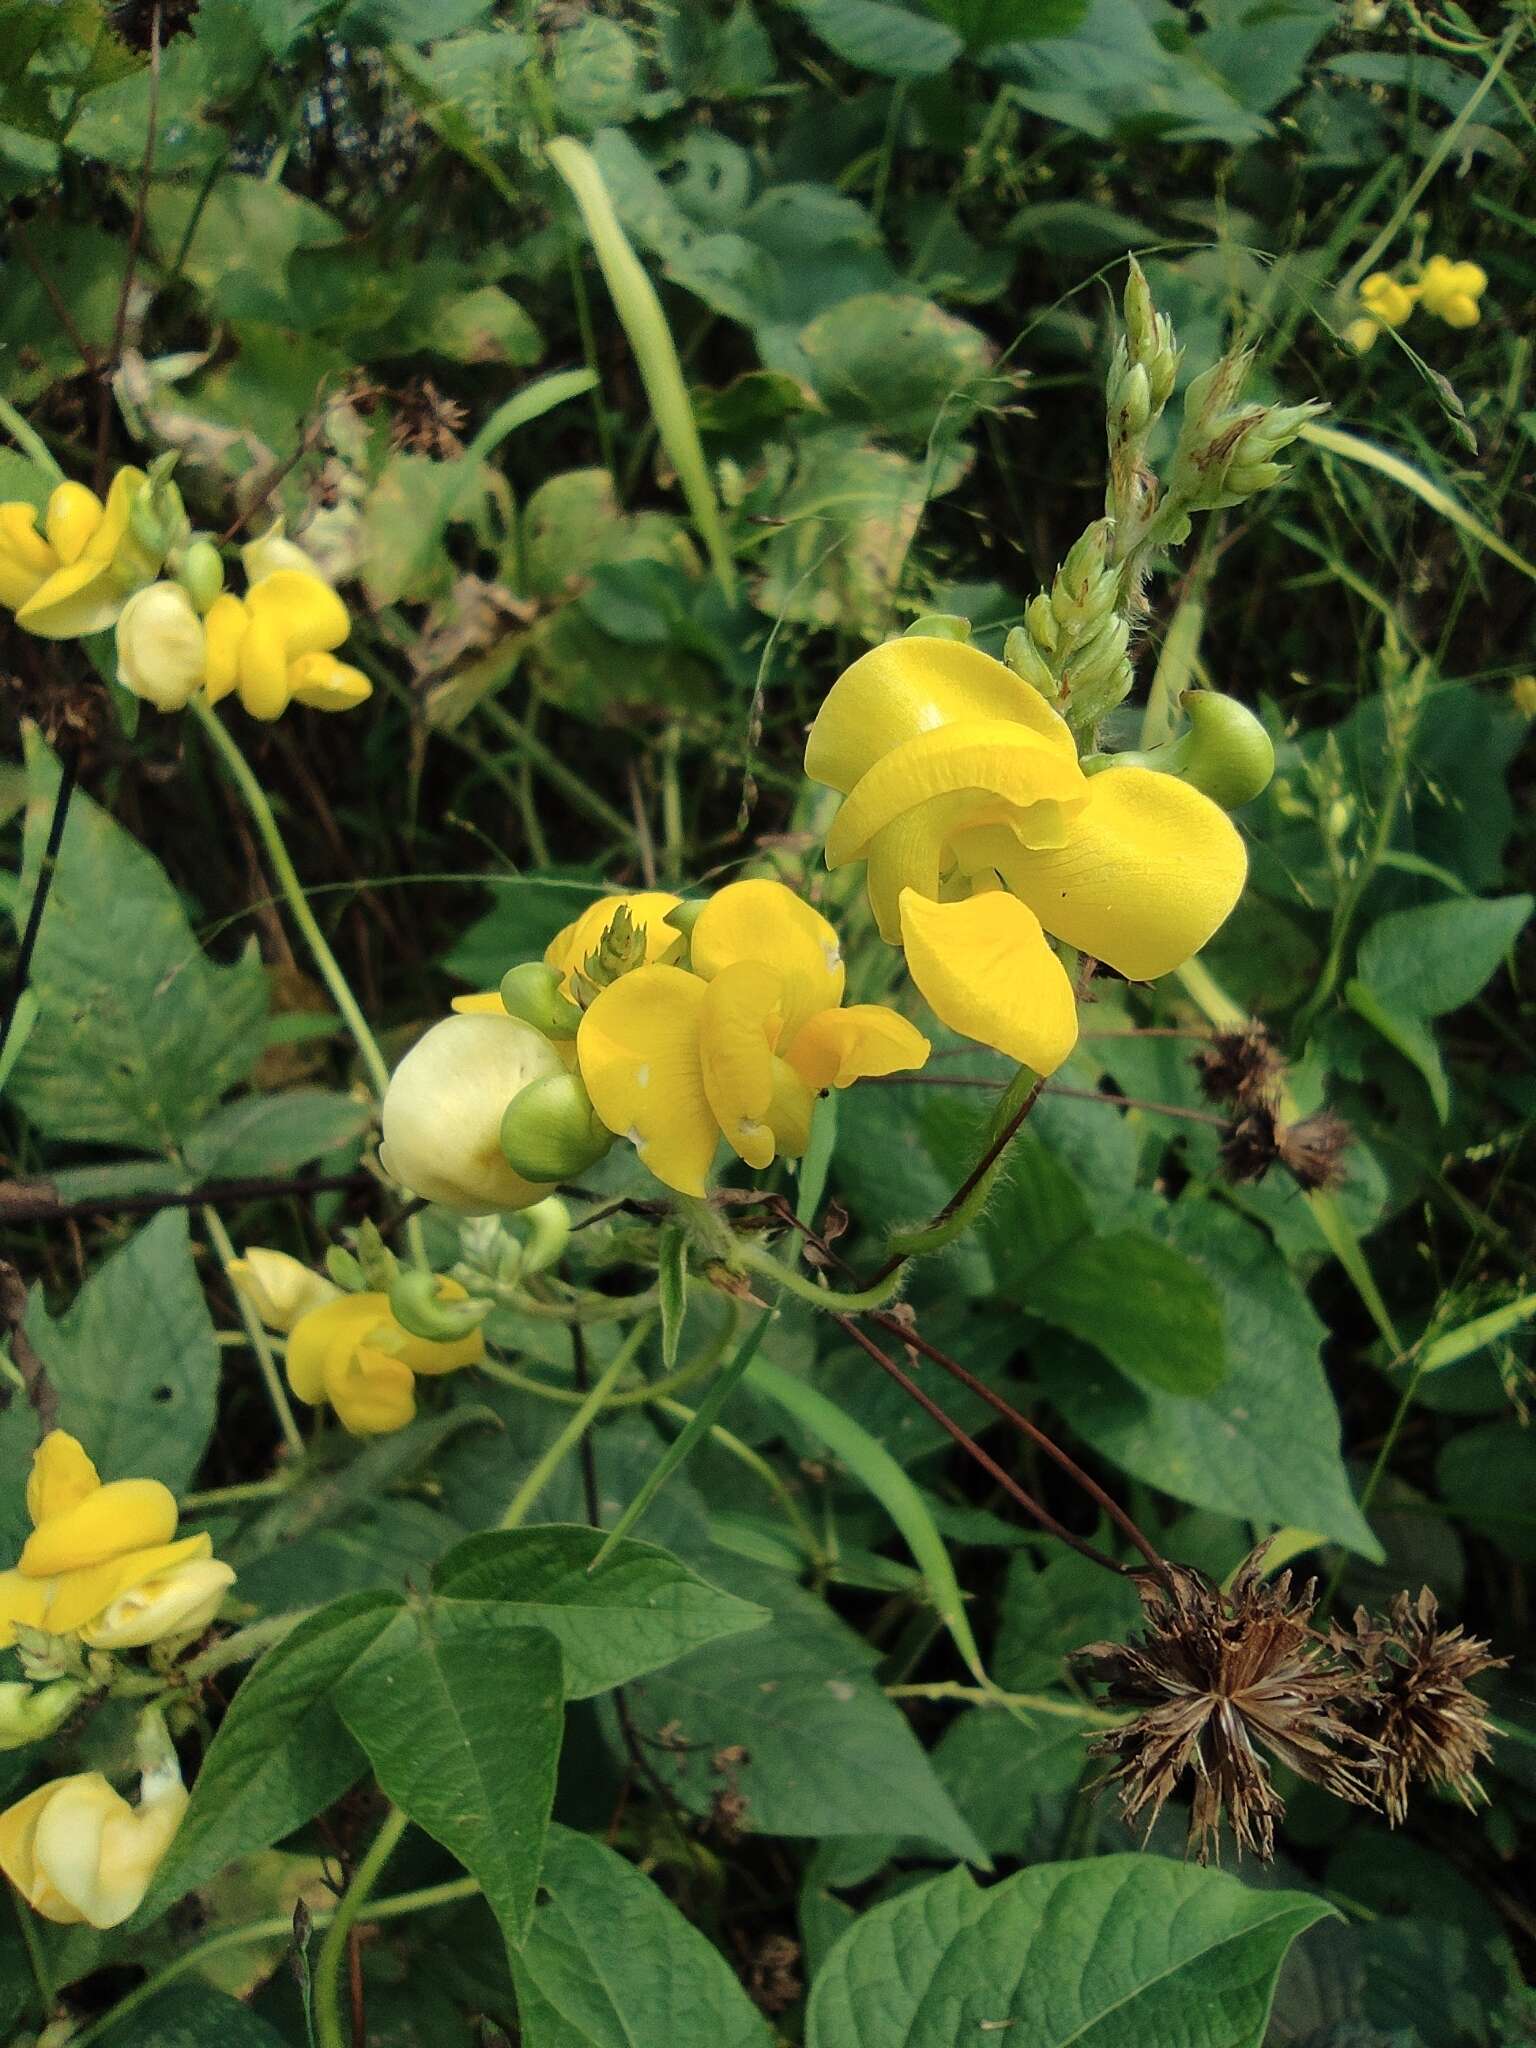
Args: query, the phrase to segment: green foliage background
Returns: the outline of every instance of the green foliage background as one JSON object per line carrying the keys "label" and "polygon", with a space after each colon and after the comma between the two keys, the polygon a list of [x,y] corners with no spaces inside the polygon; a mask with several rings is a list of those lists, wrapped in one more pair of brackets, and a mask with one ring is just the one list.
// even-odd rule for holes
{"label": "green foliage background", "polygon": [[[0,61],[0,391],[72,475],[91,474],[101,363],[117,358],[106,431],[116,460],[174,450],[193,520],[219,532],[261,504],[283,512],[352,600],[367,709],[239,730],[355,989],[388,1048],[546,942],[593,886],[773,873],[815,892],[847,933],[854,997],[889,995],[899,973],[847,878],[819,870],[826,801],[798,772],[805,723],[845,661],[926,611],[962,612],[991,651],[1101,502],[1103,374],[1126,253],[1137,251],[1197,370],[1237,333],[1257,347],[1259,395],[1333,406],[1284,487],[1208,526],[1154,593],[1140,676],[1213,681],[1263,714],[1280,773],[1243,815],[1251,890],[1202,963],[1287,1051],[1298,1109],[1333,1108],[1355,1132],[1340,1193],[1311,1202],[1282,1174],[1232,1187],[1189,1056],[1203,986],[1101,984],[1080,1049],[1031,1122],[979,1230],[915,1271],[924,1331],[1047,1419],[1172,1555],[1223,1577],[1266,1534],[1330,1582],[1342,1610],[1421,1581],[1514,1662],[1492,1682],[1501,1739],[1480,1811],[1425,1797],[1405,1832],[1298,1788],[1274,1871],[1185,1869],[1172,1815],[1138,1860],[1089,1786],[1089,1705],[1067,1653],[1134,1620],[1128,1589],[1014,1522],[929,1419],[809,1311],[785,1309],[725,1419],[770,1486],[713,1443],[659,1497],[594,1607],[580,1473],[567,1461],[515,1537],[487,1537],[571,1410],[504,1384],[440,1381],[416,1424],[364,1448],[322,1431],[292,1485],[270,1487],[277,1438],[198,1207],[121,1212],[123,1199],[357,1167],[369,1122],[344,1035],[289,937],[249,832],[189,720],[121,728],[105,687],[9,629],[0,642],[7,707],[31,722],[0,774],[5,900],[21,924],[40,869],[62,747],[82,765],[0,1118],[25,1338],[107,1478],[152,1472],[180,1490],[235,1566],[249,1619],[320,1606],[236,1691],[206,1752],[189,1821],[139,1921],[110,1935],[45,1930],[45,1965],[110,2048],[306,2042],[303,1998],[280,1958],[295,1887],[369,1834],[368,1773],[413,1819],[388,1889],[445,1887],[433,1910],[381,1920],[363,1960],[369,2042],[612,2048],[948,2048],[991,2027],[1020,2048],[1488,2048],[1528,2040],[1535,1897],[1522,1855],[1536,1791],[1529,1567],[1536,1554],[1536,1442],[1528,1427],[1532,1234],[1529,751],[1532,563],[1532,71],[1529,11],[1305,0],[750,0],[522,7],[485,0],[204,0],[148,60],[150,7],[9,0]],[[945,1043],[934,1087],[862,1087],[839,1101],[825,1172],[856,1260],[942,1203],[975,1155],[991,1056]],[[711,532],[543,145],[581,137],[662,300],[719,511]],[[1436,251],[1477,259],[1491,280],[1478,328],[1416,321],[1360,357],[1340,342],[1363,271]],[[894,1458],[953,1567],[990,1678],[1029,1706],[983,1705],[900,1513],[854,1469],[869,1438]],[[370,1200],[360,1189],[229,1202],[229,1233],[315,1257]],[[636,1494],[677,1420],[636,1402],[593,1433],[603,1521]],[[273,1920],[265,1937],[102,2020],[113,1998],[188,1950],[190,1889],[212,1928]],[[502,1312],[490,1335],[525,1378],[570,1392],[567,1333]],[[36,1421],[17,1382],[0,1414],[0,1519],[15,1551]],[[0,1910],[0,2029],[38,2025],[33,1968]],[[865,1434],[831,1441],[780,1384],[789,1375]],[[122,1731],[96,1723],[59,1769],[118,1761]],[[685,1344],[725,1343],[724,1306],[693,1293]],[[0,496],[42,499],[42,472],[7,447]],[[610,1226],[587,1249],[619,1287],[635,1248]],[[1085,1534],[1080,1502],[1022,1461],[1019,1473]],[[78,1211],[67,1227],[24,1208],[42,1182]],[[133,289],[121,291],[154,113]]]}

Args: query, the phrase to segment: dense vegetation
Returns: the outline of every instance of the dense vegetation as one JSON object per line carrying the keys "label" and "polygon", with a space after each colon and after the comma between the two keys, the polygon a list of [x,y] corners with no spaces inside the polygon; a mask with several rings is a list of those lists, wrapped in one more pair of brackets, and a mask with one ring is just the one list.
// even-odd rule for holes
{"label": "dense vegetation", "polygon": [[[1530,10],[1393,0],[546,0],[10,0],[0,23],[0,677],[14,746],[0,765],[0,1220],[0,1719],[0,2035],[47,2046],[896,2048],[1001,2039],[1025,2048],[1502,2048],[1536,2039],[1533,1646],[1531,901],[1533,98]],[[881,691],[978,691],[990,765],[921,788],[1049,867],[1130,776],[1183,804],[1136,855],[1122,974],[1080,935],[958,992],[929,922],[891,923],[807,733],[840,674],[888,641]],[[644,988],[699,1010],[707,1198],[692,1183],[675,1104],[647,1124]],[[734,1122],[742,1018],[776,1091]],[[1166,959],[1139,948],[1219,894],[1235,828],[1231,891]],[[979,921],[1031,886],[974,859]],[[880,697],[837,744],[895,748]]]}

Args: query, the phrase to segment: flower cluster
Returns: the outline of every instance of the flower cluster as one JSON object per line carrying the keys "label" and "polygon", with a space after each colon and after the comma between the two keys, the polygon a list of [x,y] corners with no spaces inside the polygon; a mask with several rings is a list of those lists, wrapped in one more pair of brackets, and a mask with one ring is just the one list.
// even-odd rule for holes
{"label": "flower cluster", "polygon": [[303,550],[283,537],[282,522],[241,550],[248,589],[243,597],[227,591],[221,550],[207,535],[194,535],[164,459],[147,472],[126,466],[115,476],[105,502],[80,483],[61,482],[41,513],[28,501],[0,503],[0,599],[26,631],[51,639],[78,638],[116,626],[117,680],[131,693],[163,711],[181,710],[201,691],[211,705],[234,693],[250,716],[270,722],[294,702],[327,711],[348,710],[371,695],[368,677],[335,656],[351,630],[346,607]]}
{"label": "flower cluster", "polygon": [[383,1107],[385,1169],[411,1191],[471,1213],[526,1206],[601,1156],[616,1136],[628,1140],[655,1177],[679,1193],[701,1197],[721,1139],[750,1167],[806,1151],[817,1095],[858,1080],[922,1066],[929,1043],[907,1020],[880,1004],[843,1005],[845,972],[834,928],[782,883],[754,880],[731,884],[700,905],[657,891],[600,899],[555,938],[540,966],[513,968],[499,992],[461,1000],[460,1013],[435,1026],[398,1067]]}
{"label": "flower cluster", "polygon": [[[285,1253],[254,1246],[230,1266],[231,1277],[268,1326],[286,1336],[286,1378],[295,1397],[310,1407],[329,1403],[348,1432],[359,1436],[393,1433],[415,1419],[415,1378],[437,1376],[481,1362],[485,1345],[478,1327],[443,1341],[411,1333],[394,1314],[388,1293],[372,1289],[349,1293]],[[445,1276],[431,1283],[437,1299],[446,1304],[466,1299],[463,1287]]]}
{"label": "flower cluster", "polygon": [[805,772],[844,795],[825,842],[829,867],[863,859],[870,903],[883,938],[903,947],[912,977],[936,1014],[949,1027],[1048,1075],[1061,1065],[1077,1041],[1076,1003],[1068,975],[1048,942],[1047,933],[1137,980],[1163,976],[1195,954],[1234,909],[1246,876],[1244,844],[1220,806],[1185,776],[1098,756],[1086,770],[1065,720],[1012,669],[960,640],[912,635],[865,653],[835,683],[810,730]]}
{"label": "flower cluster", "polygon": [[0,1649],[16,1642],[18,1628],[74,1639],[94,1650],[140,1648],[173,1636],[194,1636],[212,1619],[236,1574],[212,1556],[212,1539],[205,1533],[176,1540],[178,1509],[171,1491],[155,1479],[127,1479],[104,1484],[77,1438],[55,1429],[44,1438],[34,1457],[25,1499],[33,1528],[14,1567],[0,1574]]}
{"label": "flower cluster", "polygon": [[1477,263],[1436,254],[1429,257],[1416,277],[1405,282],[1387,271],[1369,275],[1358,289],[1362,311],[1344,330],[1345,338],[1359,354],[1371,349],[1383,329],[1397,329],[1406,323],[1418,305],[1453,328],[1463,329],[1479,324],[1480,301],[1489,280]]}

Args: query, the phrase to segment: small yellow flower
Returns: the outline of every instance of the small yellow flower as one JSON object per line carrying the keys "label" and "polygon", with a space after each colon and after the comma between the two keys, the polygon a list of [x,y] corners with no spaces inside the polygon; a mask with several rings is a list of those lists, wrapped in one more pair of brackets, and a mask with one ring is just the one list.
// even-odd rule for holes
{"label": "small yellow flower", "polygon": [[1536,719],[1536,675],[1528,674],[1516,678],[1511,682],[1509,692],[1511,704],[1515,711],[1528,720]]}
{"label": "small yellow flower", "polygon": [[0,1814],[0,1868],[35,1913],[61,1925],[87,1924],[103,1929],[119,1926],[138,1909],[185,1813],[189,1798],[172,1758],[143,1773],[138,1807],[131,1806],[98,1770],[50,1781]]}
{"label": "small yellow flower", "polygon": [[1240,836],[1214,801],[1170,775],[1130,765],[1084,777],[1069,728],[1045,700],[1005,666],[965,642],[916,635],[887,643],[860,658],[834,684],[808,736],[806,773],[845,795],[826,840],[829,867],[864,859],[868,895],[883,937],[904,947],[913,980],[943,1023],[1047,1075],[1059,1067],[1077,1042],[1076,1004],[1067,974],[1047,941],[1047,932],[1138,981],[1166,974],[1196,953],[1231,912],[1242,890],[1247,862]]}
{"label": "small yellow flower", "polygon": [[404,1057],[391,1078],[381,1111],[380,1163],[389,1177],[416,1196],[471,1215],[520,1210],[550,1194],[551,1187],[527,1181],[508,1165],[500,1145],[501,1120],[510,1101],[531,1083],[566,1069],[557,1052],[540,1033],[505,1013],[454,1015],[433,1026]]}
{"label": "small yellow flower", "polygon": [[1478,324],[1480,317],[1479,301],[1488,283],[1486,273],[1474,262],[1453,260],[1442,255],[1433,255],[1425,264],[1418,287],[1419,296],[1426,310],[1454,328],[1467,328]]}
{"label": "small yellow flower", "polygon": [[1418,297],[1418,287],[1404,285],[1387,272],[1376,272],[1366,278],[1360,286],[1359,297],[1367,313],[1378,326],[1394,328],[1404,324],[1411,315]]}
{"label": "small yellow flower", "polygon": [[371,695],[371,684],[359,670],[337,660],[334,651],[347,639],[351,624],[344,604],[332,588],[312,572],[282,567],[254,582],[243,599],[227,592],[214,599],[204,622],[206,641],[206,686],[209,702],[216,703],[234,690],[249,715],[268,722],[279,717],[292,701],[325,711],[349,710]]}
{"label": "small yellow flower", "polygon": [[303,1314],[337,1297],[341,1291],[333,1282],[288,1254],[260,1246],[248,1246],[243,1256],[228,1263],[227,1275],[267,1327],[286,1335]]}
{"label": "small yellow flower", "polygon": [[19,1625],[67,1636],[81,1631],[129,1593],[181,1565],[210,1557],[212,1545],[207,1533],[173,1541],[179,1515],[173,1495],[159,1481],[130,1479],[103,1485],[81,1444],[65,1431],[51,1431],[35,1452],[26,1503],[34,1527],[14,1568],[0,1573],[0,1648],[9,1647]]}
{"label": "small yellow flower", "polygon": [[1365,317],[1360,317],[1348,322],[1343,331],[1343,338],[1357,354],[1364,354],[1374,346],[1382,331],[1376,320]]}
{"label": "small yellow flower", "polygon": [[112,625],[129,594],[155,577],[162,559],[135,534],[131,516],[150,484],[144,472],[130,466],[116,473],[105,504],[84,485],[62,482],[49,497],[40,533],[35,508],[15,501],[0,506],[0,602],[15,612],[18,624],[39,637],[76,638]]}
{"label": "small yellow flower", "polygon": [[116,624],[117,681],[135,695],[165,712],[181,710],[204,683],[206,664],[205,628],[186,590],[177,582],[157,581],[142,588],[128,599]]}
{"label": "small yellow flower", "polygon": [[[329,1402],[345,1427],[356,1436],[390,1433],[407,1425],[415,1415],[415,1376],[435,1376],[481,1362],[485,1343],[478,1328],[461,1339],[439,1342],[410,1335],[391,1315],[388,1296],[381,1292],[343,1294],[301,1316],[289,1333],[286,1356],[287,1377],[295,1397],[313,1407]],[[445,1276],[437,1284],[441,1300],[464,1300],[465,1289]]]}
{"label": "small yellow flower", "polygon": [[226,1593],[237,1577],[231,1566],[210,1557],[187,1560],[171,1567],[121,1595],[98,1616],[79,1630],[80,1641],[94,1649],[115,1650],[148,1646],[173,1635],[192,1636],[201,1632],[215,1617]]}
{"label": "small yellow flower", "polygon": [[651,1173],[678,1192],[699,1196],[721,1136],[748,1165],[763,1169],[779,1154],[797,1158],[806,1150],[817,1093],[925,1063],[930,1045],[909,1022],[880,1005],[841,1006],[845,975],[835,930],[817,913],[778,882],[746,881],[721,890],[699,913],[691,935],[692,973],[664,963],[639,966],[600,991],[582,1019],[576,1039],[580,1072],[598,1116],[609,1130],[630,1140]]}

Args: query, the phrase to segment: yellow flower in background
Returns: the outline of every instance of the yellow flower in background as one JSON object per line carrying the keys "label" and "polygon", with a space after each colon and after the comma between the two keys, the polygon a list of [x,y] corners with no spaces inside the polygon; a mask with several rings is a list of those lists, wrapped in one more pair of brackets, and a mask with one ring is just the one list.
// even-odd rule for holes
{"label": "yellow flower in background", "polygon": [[62,1636],[82,1632],[129,1593],[186,1565],[211,1557],[212,1539],[205,1533],[173,1541],[179,1514],[173,1494],[158,1481],[132,1479],[103,1484],[82,1445],[65,1431],[55,1430],[46,1435],[35,1454],[27,1490],[27,1508],[34,1526],[16,1566],[0,1574],[0,1648],[11,1646],[19,1625]]}
{"label": "yellow flower in background", "polygon": [[241,1258],[230,1261],[226,1269],[229,1278],[266,1326],[286,1336],[300,1318],[310,1310],[337,1298],[342,1291],[329,1279],[290,1255],[267,1247],[249,1246]]}
{"label": "yellow flower in background", "polygon": [[909,1022],[880,1005],[841,1007],[845,975],[836,933],[825,920],[780,883],[750,880],[723,888],[699,913],[691,934],[692,972],[669,964],[641,964],[599,991],[582,1019],[577,1038],[579,1074],[605,1127],[630,1140],[652,1174],[679,1192],[699,1197],[721,1137],[750,1167],[765,1168],[778,1153],[797,1158],[806,1150],[817,1093],[925,1063],[930,1045]]}
{"label": "yellow flower in background", "polygon": [[294,701],[324,711],[349,710],[369,697],[372,685],[359,670],[337,660],[334,650],[347,640],[351,625],[344,603],[317,574],[281,567],[252,585],[243,599],[227,592],[215,598],[203,623],[206,640],[205,684],[209,701],[216,704],[233,691],[251,717],[273,721]]}
{"label": "yellow flower in background", "polygon": [[1433,255],[1425,264],[1418,287],[1418,294],[1426,310],[1454,328],[1467,328],[1478,324],[1480,317],[1480,299],[1487,286],[1487,274],[1473,261],[1453,260],[1443,255]]}
{"label": "yellow flower in background", "polygon": [[894,640],[863,655],[835,682],[810,732],[805,772],[844,794],[825,846],[829,867],[865,860],[869,898],[883,937],[904,947],[913,979],[942,1022],[1046,1075],[1062,1064],[1077,1040],[1076,1004],[1067,974],[1046,939],[1048,933],[1138,981],[1166,974],[1196,953],[1232,911],[1247,870],[1242,839],[1215,802],[1172,776],[1130,765],[1084,776],[1066,722],[1013,671],[965,642],[918,636]]}
{"label": "yellow flower in background", "polygon": [[1418,287],[1405,285],[1386,272],[1376,272],[1366,278],[1360,286],[1359,297],[1367,313],[1378,326],[1395,328],[1405,323],[1411,315],[1418,296]]}
{"label": "yellow flower in background", "polygon": [[1509,694],[1512,707],[1520,715],[1528,720],[1536,719],[1536,675],[1528,674],[1513,679],[1509,687]]}
{"label": "yellow flower in background", "polygon": [[133,508],[151,487],[144,471],[126,466],[115,475],[105,504],[89,488],[74,482],[61,483],[50,495],[39,532],[37,510],[30,504],[13,501],[0,505],[0,602],[15,612],[18,625],[43,638],[74,638],[111,626],[130,593],[156,576],[162,557],[134,533]]}
{"label": "yellow flower in background", "polygon": [[[415,1415],[415,1376],[435,1376],[481,1362],[485,1344],[478,1328],[463,1338],[441,1342],[413,1336],[394,1319],[386,1293],[342,1294],[300,1316],[289,1330],[286,1355],[287,1378],[294,1395],[309,1406],[331,1405],[346,1429],[356,1435],[385,1434],[406,1426]],[[439,1299],[465,1300],[465,1289],[445,1276],[438,1281]]]}
{"label": "yellow flower in background", "polygon": [[132,1807],[98,1770],[50,1781],[0,1814],[0,1868],[35,1913],[61,1925],[87,1924],[103,1929],[119,1926],[136,1912],[181,1822],[189,1800],[172,1755],[142,1774],[139,1804]]}

